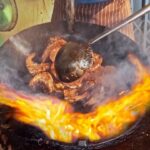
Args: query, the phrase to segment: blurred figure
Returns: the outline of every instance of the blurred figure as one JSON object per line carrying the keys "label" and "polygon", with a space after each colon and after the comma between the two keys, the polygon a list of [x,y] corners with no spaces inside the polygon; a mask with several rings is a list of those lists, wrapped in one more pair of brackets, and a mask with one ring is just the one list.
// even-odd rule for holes
{"label": "blurred figure", "polygon": [[[103,26],[111,27],[120,22],[126,18],[130,15],[131,15],[131,11],[130,0],[75,0],[76,5],[75,19],[76,22],[82,22],[100,25]],[[54,10],[52,18],[52,21],[66,20],[65,8],[66,2],[65,0],[55,0]],[[133,37],[132,28],[131,24],[127,26],[129,27],[125,27],[120,31],[131,37]]]}

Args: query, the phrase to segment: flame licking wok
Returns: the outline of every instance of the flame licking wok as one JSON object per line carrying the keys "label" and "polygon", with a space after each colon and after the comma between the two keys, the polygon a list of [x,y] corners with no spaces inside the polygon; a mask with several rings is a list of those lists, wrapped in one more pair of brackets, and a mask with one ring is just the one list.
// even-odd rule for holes
{"label": "flame licking wok", "polygon": [[150,75],[147,68],[143,66],[137,58],[133,55],[129,55],[130,60],[136,67],[138,71],[137,72],[138,81],[133,87],[130,92],[127,93],[116,100],[112,99],[106,104],[101,105],[92,112],[85,114],[74,112],[73,108],[68,102],[56,100],[56,98],[48,96],[38,96],[30,95],[24,92],[18,92],[9,88],[5,85],[0,84],[0,103],[14,108],[15,112],[13,117],[17,120],[28,124],[33,125],[43,130],[46,135],[51,139],[64,142],[70,143],[77,139],[88,139],[92,141],[105,139],[119,134],[124,131],[141,116],[145,113],[147,107],[150,102]]}

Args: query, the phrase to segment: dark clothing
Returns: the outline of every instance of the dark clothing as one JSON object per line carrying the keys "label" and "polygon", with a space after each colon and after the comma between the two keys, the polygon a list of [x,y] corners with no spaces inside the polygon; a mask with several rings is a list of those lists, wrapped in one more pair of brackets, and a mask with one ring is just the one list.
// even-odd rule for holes
{"label": "dark clothing", "polygon": [[[87,23],[96,24],[104,26],[111,27],[120,22],[126,18],[131,14],[130,1],[131,0],[107,0],[104,2],[88,4],[80,4],[76,5],[76,10],[75,21],[78,22],[83,22]],[[55,0],[54,13],[53,11],[52,21],[64,20],[66,19],[65,8],[65,0]],[[122,29],[120,31],[133,38],[132,25],[128,25],[128,26]]]}
{"label": "dark clothing", "polygon": [[107,0],[75,0],[76,4],[82,4],[80,3],[85,4],[99,3],[109,1]]}

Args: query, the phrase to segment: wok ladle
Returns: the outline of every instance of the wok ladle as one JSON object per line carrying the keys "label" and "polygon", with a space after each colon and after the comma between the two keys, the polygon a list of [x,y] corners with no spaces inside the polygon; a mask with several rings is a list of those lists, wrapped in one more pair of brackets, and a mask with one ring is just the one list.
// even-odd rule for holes
{"label": "wok ladle", "polygon": [[[97,42],[102,39],[114,32],[120,29],[126,25],[130,23],[143,15],[149,12],[150,10],[150,4],[147,5],[143,8],[127,18],[123,21],[112,28],[107,30],[101,34],[91,39],[87,42],[86,43],[89,47]],[[69,41],[64,48],[67,47],[68,49],[68,46],[71,50],[72,48],[74,49],[81,48],[80,45],[79,47],[77,42],[75,42]],[[68,45],[69,43],[69,47]]]}
{"label": "wok ladle", "polygon": [[[93,62],[92,56],[93,58],[92,50],[91,46],[97,42],[102,39],[121,28],[130,23],[139,17],[146,13],[150,11],[150,4],[134,14],[130,16],[122,22],[110,29],[101,34],[86,42],[80,42],[72,40],[68,41],[61,49],[58,53],[56,57],[55,64],[55,68],[58,75],[60,79],[64,82],[70,82],[74,81],[78,79],[84,74],[86,70],[92,66]],[[74,11],[73,6],[74,2],[69,0],[67,0],[67,6],[70,6],[68,10],[69,11],[71,12],[70,15],[68,11],[68,17],[67,21],[68,25],[68,29],[70,32],[73,28],[73,22],[74,16],[73,18],[71,14],[74,14]]]}

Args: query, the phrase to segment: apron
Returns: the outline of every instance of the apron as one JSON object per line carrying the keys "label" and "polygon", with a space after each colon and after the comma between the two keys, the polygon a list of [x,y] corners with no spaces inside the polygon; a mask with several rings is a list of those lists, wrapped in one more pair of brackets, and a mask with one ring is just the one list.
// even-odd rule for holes
{"label": "apron", "polygon": [[[76,5],[75,21],[78,22],[82,22],[100,25],[102,26],[111,27],[120,22],[126,18],[131,14],[131,11],[130,0],[109,0],[106,2],[97,3],[89,4],[80,4]],[[53,22],[57,21],[64,20],[66,19],[65,10],[65,0],[55,0],[54,11],[53,10],[52,20]],[[132,39],[134,39],[133,29],[132,24],[129,24],[121,29],[120,31],[128,36]]]}

